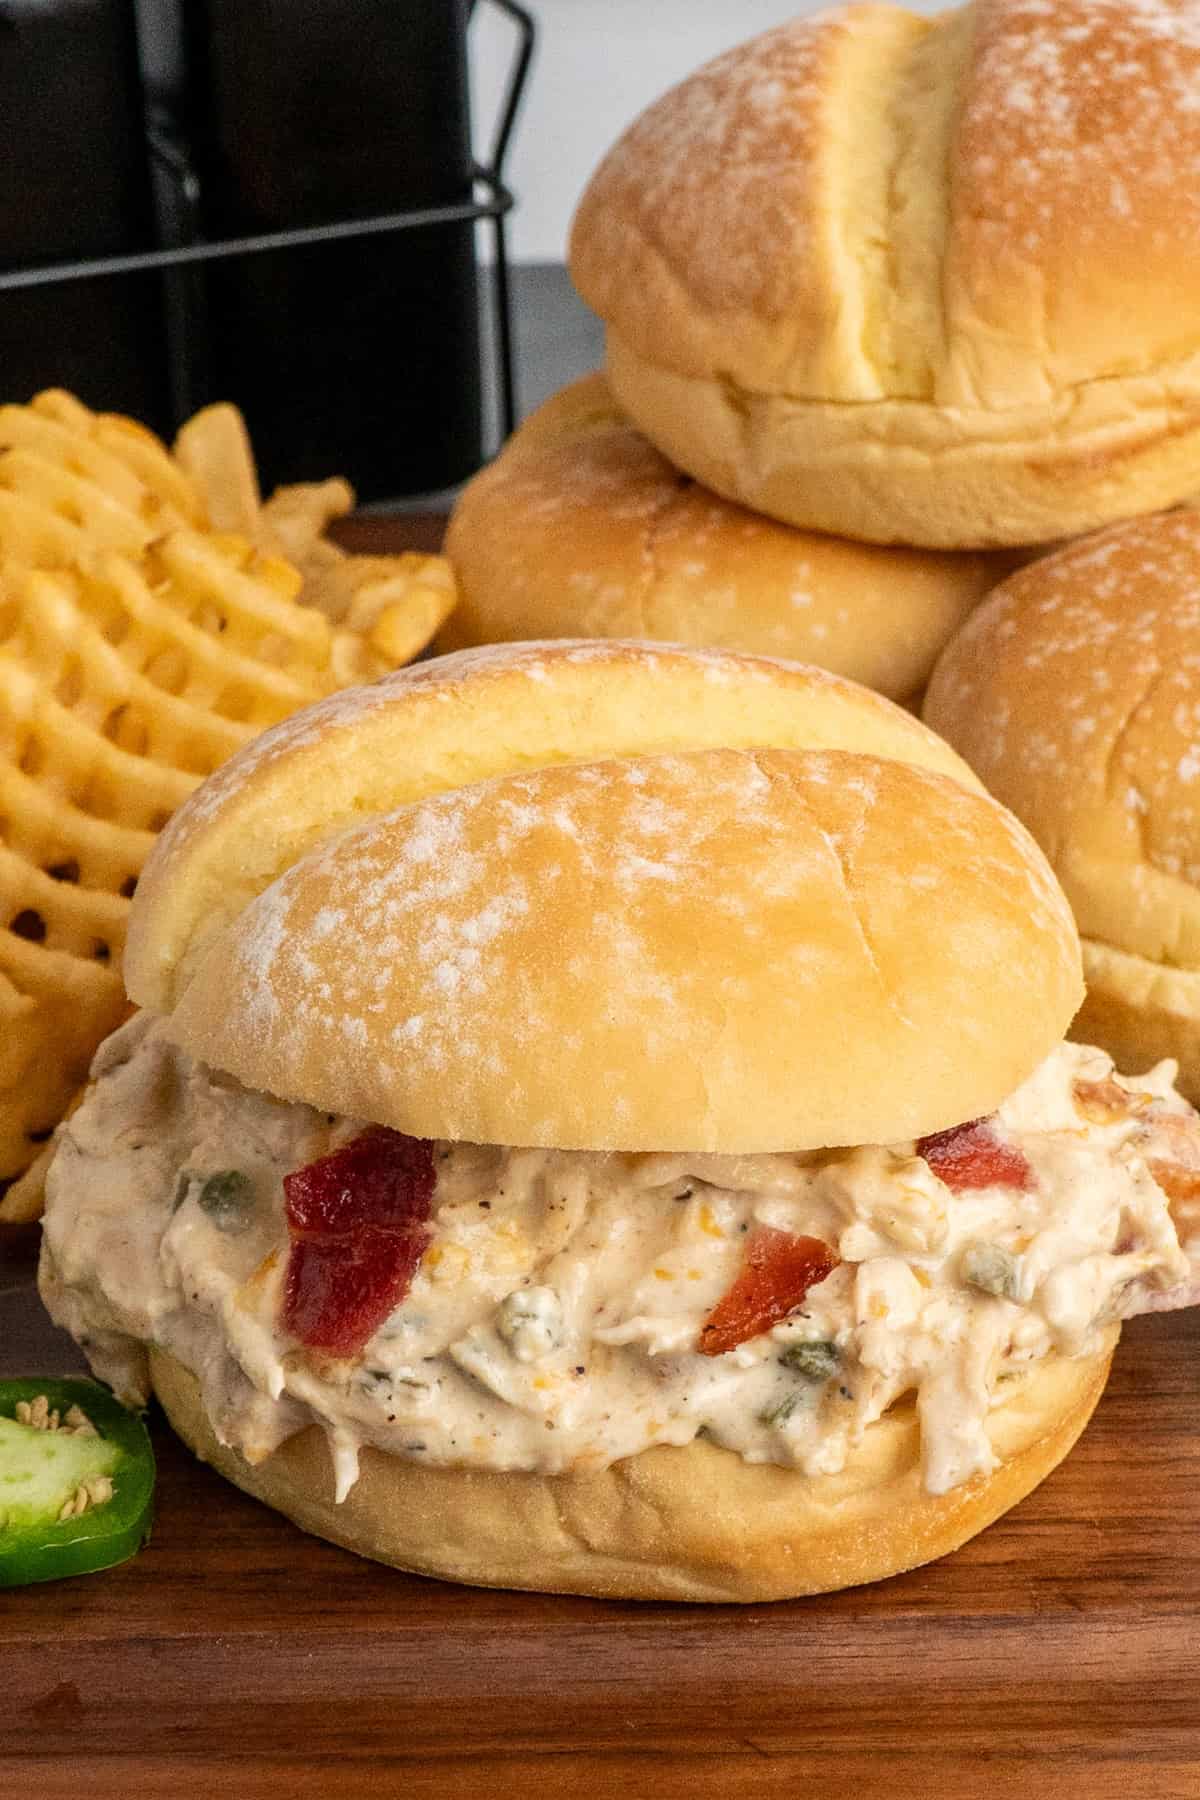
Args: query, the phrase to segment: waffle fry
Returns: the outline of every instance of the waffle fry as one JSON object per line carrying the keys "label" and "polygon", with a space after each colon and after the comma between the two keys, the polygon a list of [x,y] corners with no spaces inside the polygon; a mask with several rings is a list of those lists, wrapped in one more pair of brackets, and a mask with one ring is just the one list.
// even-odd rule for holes
{"label": "waffle fry", "polygon": [[343,478],[333,477],[319,483],[294,484],[277,488],[263,505],[261,527],[268,534],[267,541],[280,550],[300,569],[307,582],[320,577],[327,569],[352,559],[327,537],[328,527],[353,509],[355,492]]}
{"label": "waffle fry", "polygon": [[0,577],[7,585],[24,568],[58,568],[110,548],[137,557],[163,532],[179,525],[203,526],[206,522],[205,504],[198,490],[154,435],[133,422],[114,415],[95,415],[66,393],[51,390],[38,396],[29,406],[0,405]]}
{"label": "waffle fry", "polygon": [[[45,1178],[54,1154],[54,1142],[49,1138],[39,1150],[34,1160],[9,1186],[0,1205],[0,1219],[7,1224],[22,1224],[35,1222],[43,1214]],[[60,1122],[65,1122],[83,1101],[89,1085],[85,1082],[74,1093],[62,1111]],[[124,1023],[137,1010],[127,1002],[117,1020],[117,1025]]]}
{"label": "waffle fry", "polygon": [[[320,538],[325,525],[353,500],[338,480],[282,493],[264,508],[240,414],[215,407],[185,428],[186,448],[177,459],[139,425],[89,411],[66,394],[48,392],[26,407],[0,406],[0,1194],[0,1221],[37,1217],[49,1135],[79,1092],[98,1043],[128,1015],[120,968],[131,895],[154,836],[193,787],[244,743],[269,725],[341,686],[373,678],[421,651],[455,601],[452,577],[440,557],[348,558]],[[325,609],[302,603],[306,574],[280,552],[289,544],[303,551],[309,582],[337,577]]]}
{"label": "waffle fry", "polygon": [[441,559],[407,552],[396,557],[348,555],[326,537],[329,526],[354,508],[354,490],[341,478],[283,486],[263,502],[249,438],[241,414],[230,405],[206,407],[180,428],[174,453],[203,496],[213,524],[242,533],[263,550],[287,558],[303,575],[302,602],[321,610],[332,623],[374,634],[376,648],[390,667],[412,660],[428,645],[457,602],[449,566]]}
{"label": "waffle fry", "polygon": [[261,510],[261,497],[254,455],[241,411],[223,402],[203,409],[180,428],[173,445],[173,458],[203,497],[209,523],[216,529],[254,538]]}
{"label": "waffle fry", "polygon": [[352,510],[355,496],[350,484],[339,477],[281,487],[263,502],[253,451],[243,417],[236,407],[225,403],[207,407],[184,424],[175,438],[174,457],[204,497],[210,522],[218,529],[238,532],[262,548],[287,557],[306,576],[344,559],[344,553],[325,538],[329,525]]}
{"label": "waffle fry", "polygon": [[306,583],[306,601],[345,629],[335,635],[363,641],[392,668],[411,662],[426,648],[454,607],[457,597],[453,575],[444,559],[413,552],[390,556],[346,556]]}

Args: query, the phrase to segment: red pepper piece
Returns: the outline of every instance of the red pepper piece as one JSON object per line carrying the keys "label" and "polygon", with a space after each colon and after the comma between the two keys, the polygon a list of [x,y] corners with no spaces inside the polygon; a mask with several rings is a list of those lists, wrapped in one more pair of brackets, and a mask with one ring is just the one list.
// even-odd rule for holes
{"label": "red pepper piece", "polygon": [[999,1139],[987,1119],[980,1119],[921,1138],[916,1143],[917,1154],[926,1160],[933,1173],[955,1192],[1005,1185],[1029,1192],[1035,1185],[1033,1170],[1021,1151]]}
{"label": "red pepper piece", "polygon": [[792,1235],[764,1226],[750,1239],[744,1264],[733,1284],[709,1314],[702,1327],[698,1347],[701,1354],[718,1356],[765,1332],[800,1306],[810,1288],[822,1282],[841,1261],[829,1245],[813,1237]]}
{"label": "red pepper piece", "polygon": [[371,1129],[330,1155],[289,1174],[283,1181],[291,1246],[286,1274],[282,1317],[285,1328],[306,1345],[343,1358],[356,1355],[408,1291],[430,1236],[429,1224],[436,1178],[431,1143],[383,1128]]}

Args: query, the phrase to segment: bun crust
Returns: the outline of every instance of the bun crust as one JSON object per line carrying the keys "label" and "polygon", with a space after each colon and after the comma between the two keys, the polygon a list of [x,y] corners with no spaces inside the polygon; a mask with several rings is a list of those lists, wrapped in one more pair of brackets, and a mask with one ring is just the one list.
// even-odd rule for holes
{"label": "bun crust", "polygon": [[1079,1042],[1104,1046],[1120,1070],[1142,1072],[1164,1057],[1172,1057],[1180,1066],[1175,1086],[1192,1104],[1200,1106],[1200,971],[1171,968],[1088,939],[1083,945],[1086,998],[1068,1034]]}
{"label": "bun crust", "polygon": [[450,519],[445,547],[459,582],[460,603],[441,635],[442,647],[560,636],[640,638],[737,649],[814,662],[902,701],[922,689],[940,649],[1003,572],[995,558],[874,547],[793,529],[722,499],[679,472],[622,416],[602,375],[592,375],[561,391],[527,419],[494,462],[465,487]]}
{"label": "bun crust", "polygon": [[[1060,1041],[1082,995],[1077,941],[1067,905],[1033,843],[1004,809],[938,774],[845,751],[708,750],[549,768],[472,785],[402,809],[343,834],[287,871],[210,944],[172,1012],[173,1035],[194,1055],[256,1088],[424,1137],[593,1150],[772,1151],[906,1139],[992,1111]],[[1020,968],[1027,1001],[1012,1007],[1012,970]]]}
{"label": "bun crust", "polygon": [[1081,1360],[1054,1359],[1037,1366],[1010,1401],[990,1414],[989,1432],[1002,1464],[994,1474],[937,1497],[920,1484],[918,1425],[913,1407],[898,1407],[870,1428],[842,1474],[811,1478],[778,1467],[751,1464],[706,1442],[643,1452],[596,1474],[556,1476],[429,1468],[365,1448],[358,1482],[341,1506],[334,1505],[331,1467],[324,1436],[314,1427],[296,1435],[257,1467],[218,1444],[191,1373],[162,1350],[150,1349],[153,1385],[172,1425],[193,1451],[233,1482],[306,1530],[365,1556],[414,1572],[475,1585],[666,1601],[761,1601],[828,1591],[890,1576],[952,1552],[1025,1496],[1061,1461],[1081,1433],[1103,1391],[1119,1329],[1113,1327],[1100,1354]]}
{"label": "bun crust", "polygon": [[872,693],[821,671],[763,658],[618,642],[562,642],[473,650],[400,670],[372,685],[339,694],[267,732],[229,761],[177,811],[154,847],[138,884],[123,965],[129,993],[140,1005],[169,1012],[203,946],[286,869],[328,838],[400,806],[499,775],[607,757],[711,747],[771,745],[855,750],[941,771],[973,790],[980,785],[958,756],[917,720]]}
{"label": "bun crust", "polygon": [[1183,1092],[1200,1098],[1200,760],[1196,749],[1200,704],[1200,511],[1190,508],[1123,524],[1030,565],[1003,584],[946,651],[930,685],[924,716],[969,759],[991,791],[1023,819],[1046,851],[1074,908],[1085,945],[1089,998],[1072,1032],[1111,1051],[1121,1067],[1136,1070],[1164,1055],[1179,1057]]}
{"label": "bun crust", "polygon": [[796,525],[874,541],[953,547],[1039,543],[1173,502],[1195,490],[1200,456],[1200,187],[1200,123],[1192,101],[1200,73],[1200,39],[1190,7],[1131,6],[1126,0],[981,0],[929,21],[889,6],[853,5],[783,26],[719,58],[651,106],[608,154],[585,193],[572,232],[571,269],[581,293],[610,327],[610,374],[617,400],[667,457],[719,492]]}

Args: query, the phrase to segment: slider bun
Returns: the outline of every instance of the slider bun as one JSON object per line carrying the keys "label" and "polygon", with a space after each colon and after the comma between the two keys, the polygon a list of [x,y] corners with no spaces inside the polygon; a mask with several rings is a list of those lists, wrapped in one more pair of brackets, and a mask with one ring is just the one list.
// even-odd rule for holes
{"label": "slider bun", "polygon": [[473,784],[402,808],[335,837],[282,874],[202,953],[172,1012],[173,1033],[190,1053],[255,1088],[424,1137],[590,1150],[760,1152],[905,1139],[992,1111],[1060,1041],[1082,995],[1077,941],[1067,905],[1033,843],[1003,808],[940,774],[844,750],[711,749],[550,767]]}
{"label": "slider bun", "polygon": [[581,294],[608,324],[608,370],[617,402],[668,459],[723,495],[797,526],[868,540],[950,548],[1047,542],[1177,501],[1196,490],[1200,473],[1200,183],[1200,42],[1186,10],[1105,0],[981,0],[929,19],[890,6],[852,5],[791,22],[723,55],[652,105],[610,151],[585,192],[572,231],[571,270]]}
{"label": "slider bun", "polygon": [[323,1433],[311,1426],[254,1467],[217,1441],[192,1374],[161,1349],[150,1348],[153,1386],[175,1430],[201,1459],[306,1530],[368,1557],[416,1572],[478,1585],[668,1601],[761,1601],[826,1591],[890,1576],[954,1551],[1031,1491],[1065,1457],[1086,1424],[1103,1390],[1119,1328],[1112,1327],[1098,1355],[1070,1360],[1054,1357],[1035,1365],[1007,1402],[989,1414],[988,1431],[1002,1463],[993,1475],[934,1497],[920,1482],[918,1418],[912,1404],[899,1405],[870,1427],[842,1473],[812,1479],[783,1468],[751,1463],[699,1439],[684,1448],[654,1447],[598,1472],[547,1477],[529,1473],[431,1468],[364,1448],[360,1478],[342,1505],[334,1505],[331,1462]]}
{"label": "slider bun", "polygon": [[575,382],[548,401],[523,424],[495,462],[466,486],[451,516],[445,547],[459,582],[460,602],[440,637],[443,647],[560,636],[635,637],[758,652],[816,663],[900,700],[920,691],[942,646],[1003,572],[993,557],[880,548],[794,529],[730,503],[681,474],[621,415],[602,375]]}
{"label": "slider bun", "polygon": [[918,721],[866,690],[817,670],[763,658],[640,644],[561,642],[474,650],[405,668],[368,687],[348,691],[296,715],[236,755],[186,801],[157,840],[138,884],[123,967],[130,995],[144,1006],[169,1012],[205,939],[217,933],[277,876],[327,838],[396,807],[498,775],[612,756],[712,747],[769,745],[857,750],[938,770],[975,789],[980,785],[958,756]]}
{"label": "slider bun", "polygon": [[1088,996],[1072,1034],[1106,1048],[1122,1068],[1137,1071],[1163,1055],[1180,1059],[1180,1088],[1194,1101],[1200,1100],[1200,510],[1190,508],[1122,524],[1028,566],[1003,584],[946,651],[930,684],[925,718],[964,754],[993,793],[1023,819],[1046,851],[1071,901],[1083,939]]}

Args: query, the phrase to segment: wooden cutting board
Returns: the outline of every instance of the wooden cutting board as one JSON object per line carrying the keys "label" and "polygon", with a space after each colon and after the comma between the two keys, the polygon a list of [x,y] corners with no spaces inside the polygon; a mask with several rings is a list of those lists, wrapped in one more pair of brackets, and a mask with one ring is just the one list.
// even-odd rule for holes
{"label": "wooden cutting board", "polygon": [[[193,1461],[158,1420],[159,1517],[151,1544],[128,1566],[83,1580],[0,1593],[0,1796],[100,1800],[162,1795],[297,1800],[402,1795],[408,1800],[527,1800],[541,1792],[577,1800],[772,1796],[904,1800],[1195,1800],[1200,1794],[1200,1310],[1139,1320],[1127,1328],[1106,1398],[1078,1449],[1037,1493],[953,1558],[893,1581],[825,1598],[744,1608],[608,1603],[461,1589],[386,1571],[303,1535]],[[73,1360],[73,1348],[45,1323],[32,1288],[32,1232],[0,1243],[0,1373],[43,1372]]]}
{"label": "wooden cutting board", "polygon": [[[305,1536],[198,1465],[154,1419],[160,1466],[158,1520],[151,1545],[125,1568],[63,1584],[0,1593],[0,1800],[193,1800],[358,1800],[363,1797],[613,1800],[736,1800],[781,1794],[792,1800],[1200,1800],[1200,1310],[1137,1321],[1126,1330],[1108,1393],[1080,1447],[1035,1495],[953,1558],[888,1583],[815,1600],[736,1609],[608,1603],[461,1589],[389,1572]],[[0,1234],[0,1376],[81,1367],[74,1345],[50,1328],[32,1289],[36,1232]],[[436,547],[438,520],[348,522],[347,548]]]}

